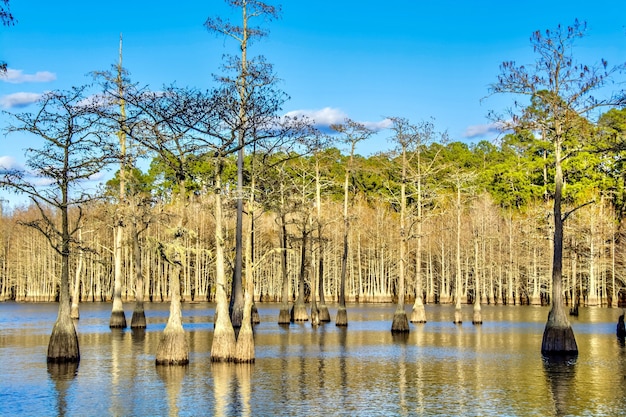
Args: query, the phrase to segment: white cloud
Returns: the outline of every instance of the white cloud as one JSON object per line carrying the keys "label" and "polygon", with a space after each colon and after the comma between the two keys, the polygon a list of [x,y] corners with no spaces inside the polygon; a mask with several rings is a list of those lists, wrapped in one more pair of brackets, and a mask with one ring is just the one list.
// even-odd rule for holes
{"label": "white cloud", "polygon": [[[339,109],[330,107],[326,107],[318,110],[297,110],[289,112],[284,116],[289,117],[305,117],[312,120],[315,126],[323,130],[328,130],[331,125],[344,123],[348,116],[346,113]],[[377,122],[359,122],[371,130],[378,131],[389,128],[391,126],[391,122],[388,118]]]}
{"label": "white cloud", "polygon": [[3,170],[22,170],[23,166],[16,161],[14,157],[6,155],[2,155],[4,156],[0,156],[0,171]]}
{"label": "white cloud", "polygon": [[463,136],[468,139],[489,135],[496,134],[501,134],[506,130],[506,126],[500,122],[496,122],[494,123],[468,126],[465,131]]}
{"label": "white cloud", "polygon": [[392,121],[389,119],[383,119],[383,120],[376,122],[363,122],[363,125],[369,129],[374,131],[377,132],[386,129],[390,128],[392,125]]}
{"label": "white cloud", "polygon": [[14,84],[34,82],[50,82],[56,80],[56,74],[46,71],[40,71],[33,74],[26,74],[21,70],[17,70],[8,68],[6,73],[0,76],[0,80],[5,82]]}
{"label": "white cloud", "polygon": [[18,93],[11,94],[4,96],[0,97],[0,106],[6,109],[15,108],[20,108],[25,107],[36,102],[43,96],[39,93],[18,92]]}
{"label": "white cloud", "polygon": [[324,107],[326,108],[315,110],[297,110],[289,112],[284,116],[291,117],[306,117],[314,121],[314,124],[319,127],[327,127],[333,124],[343,123],[347,117],[347,116],[344,112],[338,109],[329,107]]}

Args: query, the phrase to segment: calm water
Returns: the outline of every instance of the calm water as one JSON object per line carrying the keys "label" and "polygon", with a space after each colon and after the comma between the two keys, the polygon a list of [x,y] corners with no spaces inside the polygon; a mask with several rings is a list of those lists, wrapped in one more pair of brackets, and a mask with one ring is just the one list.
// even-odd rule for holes
{"label": "calm water", "polygon": [[[277,324],[278,304],[258,304],[262,323],[256,326],[256,363],[252,365],[211,364],[209,360],[213,329],[214,304],[184,304],[184,324],[190,343],[190,364],[186,367],[155,367],[154,358],[159,336],[167,320],[168,304],[147,305],[148,328],[145,332],[111,331],[108,327],[111,304],[81,304],[81,319],[77,324],[82,358],[78,369],[47,368],[46,359],[47,342],[56,316],[57,304],[0,303],[0,415],[21,416],[203,416],[295,416],[459,415],[468,416],[626,415],[626,348],[615,339],[615,325],[621,309],[581,309],[579,318],[571,318],[579,348],[577,359],[553,364],[540,357],[541,338],[548,311],[545,307],[483,306],[483,326],[471,325],[471,306],[464,306],[466,322],[459,326],[452,324],[453,306],[427,306],[428,324],[412,325],[408,338],[393,338],[390,331],[394,305],[348,305],[349,328],[338,328],[332,323],[313,329],[309,323],[281,327]],[[130,321],[132,305],[125,306]]]}

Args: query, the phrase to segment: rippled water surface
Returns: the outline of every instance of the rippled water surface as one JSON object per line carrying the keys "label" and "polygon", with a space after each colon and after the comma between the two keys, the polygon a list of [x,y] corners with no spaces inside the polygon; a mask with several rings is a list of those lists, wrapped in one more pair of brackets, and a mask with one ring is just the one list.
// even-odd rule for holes
{"label": "rippled water surface", "polygon": [[[47,342],[56,317],[57,305],[0,303],[0,416],[172,416],[237,416],[321,416],[460,415],[467,416],[626,415],[626,347],[615,338],[615,325],[621,309],[585,308],[572,321],[580,355],[563,362],[549,362],[540,355],[541,338],[549,308],[522,306],[483,306],[483,326],[471,325],[471,306],[464,306],[465,324],[453,325],[453,306],[427,306],[428,324],[411,325],[408,337],[395,338],[390,331],[395,306],[374,304],[348,305],[349,328],[338,328],[332,322],[314,329],[309,323],[278,326],[279,304],[258,304],[262,322],[255,327],[256,363],[252,365],[214,364],[210,362],[214,307],[213,303],[184,304],[184,325],[190,344],[190,364],[185,367],[155,367],[154,360],[158,339],[168,316],[168,304],[148,304],[146,311],[148,329],[144,332],[109,330],[110,304],[81,304],[81,318],[77,324],[82,359],[77,369],[50,367],[46,364]],[[126,305],[127,321],[131,321],[132,305]],[[337,312],[331,307],[331,318]]]}

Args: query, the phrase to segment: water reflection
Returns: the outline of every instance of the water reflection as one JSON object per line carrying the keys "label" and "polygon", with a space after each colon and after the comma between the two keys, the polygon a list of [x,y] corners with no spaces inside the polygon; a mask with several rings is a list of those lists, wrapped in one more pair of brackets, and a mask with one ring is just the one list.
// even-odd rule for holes
{"label": "water reflection", "polygon": [[53,381],[57,399],[56,412],[56,416],[67,416],[68,402],[67,398],[69,389],[77,374],[78,367],[78,363],[48,363],[47,368],[48,374],[51,380]]}
{"label": "water reflection", "polygon": [[167,314],[167,304],[146,306],[147,330],[109,330],[110,304],[82,305],[78,334],[81,348],[80,369],[45,368],[46,346],[57,309],[30,305],[0,304],[0,360],[11,365],[2,368],[0,387],[0,400],[0,415],[22,416],[45,415],[122,415],[127,416],[182,415],[190,416],[217,415],[327,416],[332,415],[386,416],[391,415],[623,415],[626,408],[626,349],[615,337],[615,310],[598,309],[591,314],[583,309],[573,326],[579,347],[579,355],[575,362],[556,363],[543,360],[539,350],[548,307],[483,306],[483,326],[455,326],[451,320],[455,306],[427,306],[428,324],[411,325],[411,332],[399,340],[389,332],[395,305],[350,305],[351,319],[349,328],[326,324],[314,328],[309,324],[294,324],[281,327],[275,323],[280,304],[257,304],[263,321],[255,327],[256,361],[254,365],[214,364],[209,361],[213,326],[205,320],[211,318],[214,304],[183,305],[190,346],[190,364],[185,367],[155,367],[154,356]]}
{"label": "water reflection", "polygon": [[555,416],[564,416],[570,414],[570,406],[575,395],[575,387],[576,365],[577,355],[567,356],[561,356],[556,355],[552,356],[544,356],[543,359],[544,370],[549,387],[554,409]]}
{"label": "water reflection", "polygon": [[213,376],[214,397],[215,403],[214,409],[212,415],[217,416],[252,416],[251,399],[251,380],[255,364],[213,363],[211,369]]}
{"label": "water reflection", "polygon": [[188,368],[188,366],[171,366],[155,365],[156,373],[166,388],[167,397],[168,413],[169,416],[178,416],[180,412],[178,404],[182,386],[182,383]]}

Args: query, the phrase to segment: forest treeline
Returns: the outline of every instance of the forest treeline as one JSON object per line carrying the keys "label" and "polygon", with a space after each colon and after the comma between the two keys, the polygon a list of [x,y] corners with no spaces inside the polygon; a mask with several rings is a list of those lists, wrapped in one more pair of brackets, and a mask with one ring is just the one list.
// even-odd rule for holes
{"label": "forest treeline", "polygon": [[[436,133],[431,122],[422,123],[422,140],[408,154],[406,233],[408,246],[405,299],[415,300],[416,278],[419,273],[425,302],[451,303],[456,293],[456,275],[461,272],[463,302],[471,302],[477,293],[483,303],[518,304],[541,304],[549,298],[552,244],[551,203],[554,182],[549,143],[526,131],[505,134],[497,143],[483,141],[475,144],[446,141],[445,135]],[[322,255],[325,298],[337,301],[342,252],[343,182],[348,156],[338,149],[339,133],[313,154],[257,153],[246,156],[244,170],[247,184],[255,176],[254,205],[254,296],[256,301],[280,301],[282,286],[281,257],[286,254],[291,300],[296,300],[302,261],[307,297]],[[588,147],[565,161],[565,206],[577,209],[568,221],[564,253],[564,286],[567,300],[589,305],[616,305],[623,296],[626,247],[623,237],[624,200],[624,153],[612,150],[626,128],[626,111],[613,109],[579,135],[593,135],[593,140],[573,134],[567,146],[580,149],[582,142]],[[142,202],[138,205],[126,204],[124,217],[137,216],[145,229],[139,234],[146,301],[168,301],[172,266],[160,254],[180,216],[186,218],[186,232],[179,243],[182,247],[181,297],[185,301],[215,301],[215,239],[213,165],[210,157],[200,156],[188,164],[188,181],[182,203],[175,198],[179,191],[176,173],[157,155],[143,172],[135,167],[127,178],[127,198]],[[399,151],[356,157],[351,168],[349,212],[350,226],[346,297],[351,302],[397,302],[400,241],[400,198],[402,162]],[[41,215],[34,204],[2,211],[1,284],[0,297],[4,300],[29,301],[54,301],[58,296],[61,263],[44,235],[24,225]],[[102,191],[100,197],[81,207],[80,236],[71,257],[72,275],[81,302],[113,300],[114,232],[119,209],[119,172]],[[234,264],[236,201],[236,157],[226,158],[221,193],[224,200],[227,269]],[[124,230],[122,300],[135,300],[135,267],[131,233]],[[301,252],[305,234],[310,236],[305,257]],[[316,174],[321,200],[316,201]],[[316,216],[316,204],[321,204],[321,217]],[[59,222],[58,215],[50,211],[50,217]],[[478,293],[474,277],[480,276]],[[461,249],[460,258],[455,251],[458,243]],[[76,208],[70,215],[77,219]]]}

